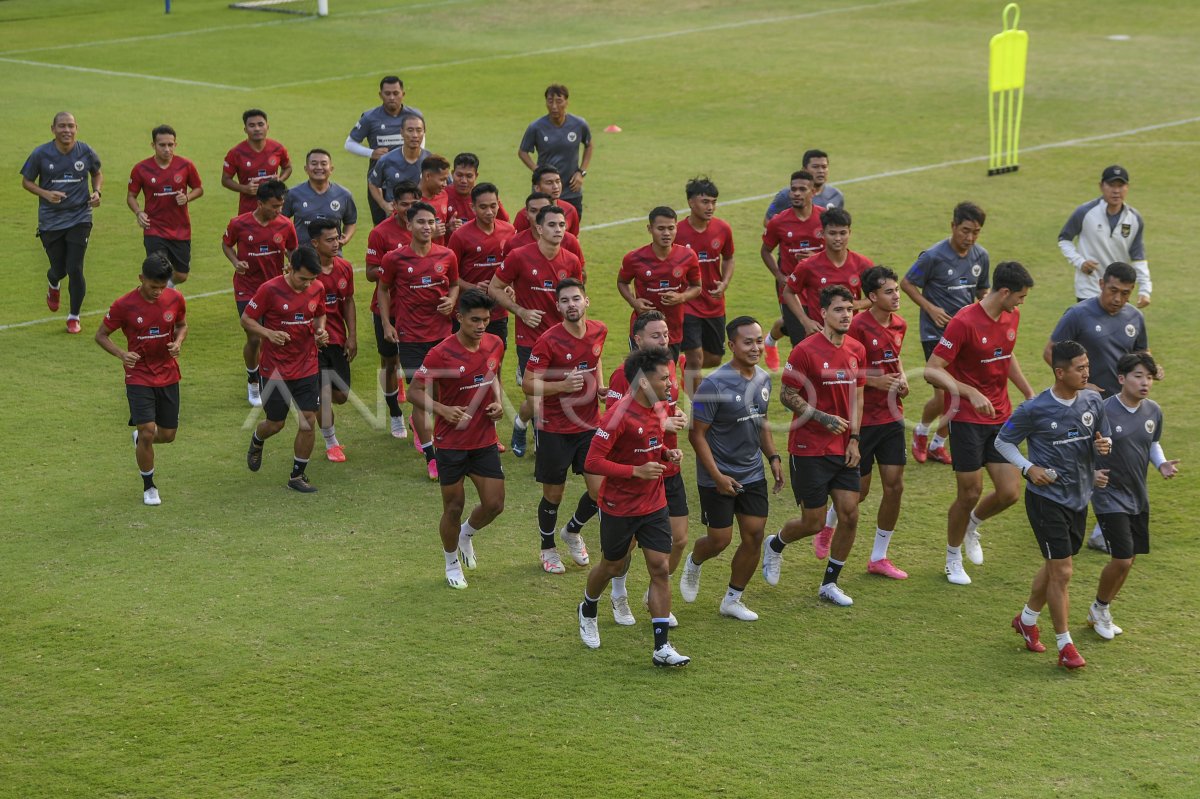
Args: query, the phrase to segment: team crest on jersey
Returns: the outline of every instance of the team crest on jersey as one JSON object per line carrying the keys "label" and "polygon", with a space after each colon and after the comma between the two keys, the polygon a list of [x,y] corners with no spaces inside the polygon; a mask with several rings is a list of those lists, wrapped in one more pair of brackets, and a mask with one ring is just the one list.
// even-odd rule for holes
{"label": "team crest on jersey", "polygon": [[1136,335],[1136,328],[1132,324],[1128,324],[1125,328],[1126,335],[1132,338]]}
{"label": "team crest on jersey", "polygon": [[168,323],[173,321],[174,315],[172,311],[168,311],[163,314],[163,320]]}
{"label": "team crest on jersey", "polygon": [[855,286],[859,284],[859,278],[854,276],[852,276],[849,281],[849,282],[851,286]]}
{"label": "team crest on jersey", "polygon": [[718,238],[714,238],[711,242],[711,246],[713,250],[719,250],[721,245],[721,240]]}
{"label": "team crest on jersey", "polygon": [[497,366],[497,362],[495,358],[490,358],[486,361],[486,365],[489,370],[494,370]]}
{"label": "team crest on jersey", "polygon": [[174,182],[179,183],[183,183],[184,179],[184,173],[176,173],[173,178]]}
{"label": "team crest on jersey", "polygon": [[334,200],[330,202],[330,209],[335,212],[340,210],[341,204],[339,200]]}
{"label": "team crest on jersey", "polygon": [[271,166],[276,166],[278,163],[278,157],[273,156],[268,159],[268,164]]}
{"label": "team crest on jersey", "polygon": [[310,302],[308,307],[310,312],[315,311],[317,306],[317,302]]}
{"label": "team crest on jersey", "polygon": [[850,358],[849,361],[849,365],[851,369],[857,368],[857,362],[856,358]]}
{"label": "team crest on jersey", "polygon": [[345,279],[341,279],[338,283],[338,288],[343,290],[347,288],[348,283]]}
{"label": "team crest on jersey", "polygon": [[278,244],[282,243],[282,235],[280,234],[275,234],[273,238],[274,243]]}
{"label": "team crest on jersey", "polygon": [[438,275],[444,273],[446,268],[444,264],[439,263],[435,267],[435,271]]}
{"label": "team crest on jersey", "polygon": [[557,277],[561,280],[566,278],[567,274],[565,270],[560,270],[557,275]]}
{"label": "team crest on jersey", "polygon": [[1014,341],[1016,336],[1016,331],[1011,329],[1007,331],[1006,335],[1009,341]]}
{"label": "team crest on jersey", "polygon": [[981,263],[974,263],[971,268],[971,273],[975,278],[979,277],[982,271]]}
{"label": "team crest on jersey", "polygon": [[1121,233],[1124,238],[1128,238],[1131,233],[1131,224],[1127,223],[1121,223]]}
{"label": "team crest on jersey", "polygon": [[760,395],[763,402],[769,402],[769,389],[767,386],[763,386],[760,391]]}
{"label": "team crest on jersey", "polygon": [[680,278],[683,274],[683,269],[676,267],[672,273],[673,277]]}
{"label": "team crest on jersey", "polygon": [[592,349],[593,355],[599,356],[602,350],[602,345],[599,343],[594,344]]}
{"label": "team crest on jersey", "polygon": [[567,140],[572,143],[576,142],[578,138],[577,133],[572,131],[567,134]]}
{"label": "team crest on jersey", "polygon": [[1146,420],[1144,427],[1148,434],[1153,434],[1155,430],[1156,426],[1155,420]]}
{"label": "team crest on jersey", "polygon": [[85,168],[85,164],[82,160],[74,162],[74,167],[76,171],[80,171],[82,172]]}
{"label": "team crest on jersey", "polygon": [[1094,419],[1094,415],[1089,411],[1087,411],[1082,414],[1081,419],[1083,425],[1089,428],[1093,427]]}

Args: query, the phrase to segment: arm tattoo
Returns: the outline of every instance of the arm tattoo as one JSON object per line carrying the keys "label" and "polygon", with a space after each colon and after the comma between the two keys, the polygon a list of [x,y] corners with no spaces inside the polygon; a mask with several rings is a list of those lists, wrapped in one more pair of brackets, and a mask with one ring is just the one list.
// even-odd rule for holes
{"label": "arm tattoo", "polygon": [[785,407],[797,414],[798,421],[802,424],[812,419],[825,428],[831,428],[834,423],[834,417],[809,405],[800,395],[796,389],[785,385],[781,392],[780,400]]}

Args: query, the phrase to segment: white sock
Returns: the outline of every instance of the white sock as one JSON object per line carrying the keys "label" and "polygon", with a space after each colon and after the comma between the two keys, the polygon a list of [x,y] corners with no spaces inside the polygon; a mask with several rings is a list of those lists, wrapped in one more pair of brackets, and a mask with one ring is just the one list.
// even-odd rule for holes
{"label": "white sock", "polygon": [[1060,651],[1067,645],[1073,643],[1070,632],[1056,634],[1056,642],[1058,650]]}
{"label": "white sock", "polygon": [[514,418],[513,424],[516,429],[520,430],[524,430],[527,426],[527,422],[521,418],[518,413]]}
{"label": "white sock", "polygon": [[734,603],[740,600],[743,594],[743,591],[734,589],[730,586],[727,590],[724,600],[725,603]]}
{"label": "white sock", "polygon": [[626,575],[613,578],[611,581],[611,595],[613,599],[618,599],[627,596],[626,579]]}
{"label": "white sock", "polygon": [[78,314],[68,314],[67,319],[68,320],[74,320],[78,321],[80,318]]}
{"label": "white sock", "polygon": [[60,284],[55,284],[52,283],[48,284],[49,288],[53,290],[59,290],[60,286]]}
{"label": "white sock", "polygon": [[969,519],[967,527],[967,533],[978,533],[978,526],[983,522],[975,514],[973,510],[969,514]]}
{"label": "white sock", "polygon": [[332,425],[327,428],[325,427],[320,428],[323,437],[327,448],[328,449],[339,445],[336,435],[335,429]]}
{"label": "white sock", "polygon": [[881,560],[887,558],[889,542],[894,531],[887,531],[877,528],[870,560],[875,561]]}
{"label": "white sock", "polygon": [[945,444],[946,440],[945,438],[935,433],[930,441],[929,448],[933,450],[942,448]]}
{"label": "white sock", "polygon": [[923,424],[919,423],[914,426],[914,434],[917,435],[927,436],[930,432],[930,428]]}
{"label": "white sock", "polygon": [[460,527],[460,538],[465,537],[470,538],[478,531],[469,524],[469,521],[464,521]]}
{"label": "white sock", "polygon": [[954,547],[955,546],[946,546],[946,555],[947,563],[953,561],[957,561],[961,562],[962,558],[961,553],[961,546]]}
{"label": "white sock", "polygon": [[777,340],[769,333],[768,333],[765,340],[765,345],[768,347],[775,347],[777,344]]}
{"label": "white sock", "polygon": [[1027,626],[1035,626],[1038,622],[1040,611],[1032,611],[1026,603],[1021,613],[1021,623]]}
{"label": "white sock", "polygon": [[447,570],[459,567],[457,550],[452,552],[444,552],[445,561]]}
{"label": "white sock", "polygon": [[828,527],[836,527],[837,523],[837,515],[834,506],[831,504],[827,511],[825,525]]}

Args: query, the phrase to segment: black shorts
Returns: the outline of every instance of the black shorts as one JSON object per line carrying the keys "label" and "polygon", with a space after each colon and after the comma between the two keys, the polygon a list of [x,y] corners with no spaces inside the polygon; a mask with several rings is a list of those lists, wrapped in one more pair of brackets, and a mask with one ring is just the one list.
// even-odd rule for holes
{"label": "black shorts", "polygon": [[126,391],[130,413],[129,426],[134,427],[152,422],[162,429],[178,429],[180,405],[179,383],[177,382],[168,386],[158,387],[126,384]]}
{"label": "black shorts", "polygon": [[405,378],[406,384],[410,384],[417,371],[421,367],[426,356],[432,348],[441,342],[433,341],[434,342],[398,343],[398,351],[401,368]]}
{"label": "black shorts", "polygon": [[294,403],[300,412],[317,412],[319,405],[319,375],[315,373],[306,377],[292,380],[264,379],[260,376],[261,394],[264,412],[268,421],[279,422],[286,419],[290,406]]}
{"label": "black shorts", "polygon": [[165,253],[175,272],[186,273],[190,272],[191,248],[191,240],[173,240],[147,235],[144,239],[144,245],[147,256],[159,250]]}
{"label": "black shorts", "polygon": [[558,433],[547,431],[535,431],[535,480],[539,483],[551,485],[561,485],[565,483],[569,469],[576,474],[583,474],[585,462],[595,430],[573,433]]}
{"label": "black shorts", "polygon": [[743,491],[732,497],[720,494],[714,487],[698,486],[699,497],[701,506],[701,520],[704,525],[711,528],[720,529],[732,527],[735,515],[742,515],[765,518],[769,515],[768,494],[766,480],[742,485]]}
{"label": "black shorts", "polygon": [[439,476],[439,484],[443,486],[455,485],[471,474],[486,478],[505,479],[497,445],[493,444],[486,447],[468,450],[456,450],[435,448],[435,455]]}
{"label": "black shorts", "polygon": [[793,347],[799,344],[807,335],[801,322],[786,304],[782,303],[780,305],[781,318],[784,324],[784,330],[791,341]]}
{"label": "black shorts", "polygon": [[668,515],[672,518],[689,516],[689,510],[686,487],[680,472],[664,478],[664,484],[667,503]]}
{"label": "black shorts", "polygon": [[1150,553],[1149,528],[1149,509],[1137,514],[1116,513],[1096,514],[1104,538],[1113,559],[1129,559],[1137,555]]}
{"label": "black shorts", "polygon": [[377,345],[377,351],[380,356],[386,358],[394,358],[398,356],[398,344],[385,339],[381,318],[376,312],[373,316],[373,324]]}
{"label": "black shorts", "polygon": [[928,361],[939,342],[939,340],[922,340],[921,343],[926,362]]}
{"label": "black shorts", "polygon": [[904,423],[899,421],[888,423],[861,427],[859,447],[861,458],[859,469],[861,475],[865,476],[871,473],[874,463],[878,462],[881,466],[906,466],[907,445]]}
{"label": "black shorts", "polygon": [[1041,496],[1027,489],[1025,493],[1025,501],[1028,518],[1042,555],[1047,560],[1068,558],[1077,554],[1084,540],[1087,520],[1087,508],[1075,511]]}
{"label": "black shorts", "polygon": [[343,346],[330,344],[318,349],[318,366],[320,371],[322,386],[331,385],[334,390],[345,392],[349,391],[351,383],[351,374],[350,365]]}
{"label": "black shorts", "polygon": [[976,472],[989,463],[1009,463],[995,448],[995,440],[1003,424],[985,424],[951,421],[949,439],[953,461],[953,472]]}
{"label": "black shorts", "polygon": [[[671,359],[677,362],[681,353],[681,344],[677,343],[669,343],[666,348],[668,349]],[[632,352],[637,349],[636,345],[632,337],[629,337],[629,350]]]}
{"label": "black shorts", "polygon": [[241,318],[249,304],[249,300],[245,301],[235,301],[238,313],[239,319]]}
{"label": "black shorts", "polygon": [[681,345],[683,351],[701,349],[706,352],[720,356],[724,355],[726,333],[724,316],[714,317],[701,317],[685,314],[683,326],[683,339]]}
{"label": "black shorts", "polygon": [[528,347],[518,344],[516,348],[517,352],[516,381],[518,386],[522,386],[524,374],[526,369],[528,360],[532,352],[532,347]]}
{"label": "black shorts", "polygon": [[658,510],[642,516],[618,516],[602,511],[600,513],[600,538],[603,557],[610,562],[622,561],[629,551],[631,543],[636,539],[639,546],[644,549],[668,554],[672,548],[672,533],[666,506]]}
{"label": "black shorts", "polygon": [[789,455],[789,466],[791,483],[796,504],[808,509],[825,507],[833,490],[842,490],[856,492],[860,491],[860,475],[858,469],[846,466],[844,456],[838,455],[814,456],[801,456]]}
{"label": "black shorts", "polygon": [[[509,323],[509,316],[503,318],[492,320],[487,327],[485,332],[495,335],[500,338],[507,349],[507,339]],[[457,333],[460,327],[456,318],[452,323],[451,334]]]}

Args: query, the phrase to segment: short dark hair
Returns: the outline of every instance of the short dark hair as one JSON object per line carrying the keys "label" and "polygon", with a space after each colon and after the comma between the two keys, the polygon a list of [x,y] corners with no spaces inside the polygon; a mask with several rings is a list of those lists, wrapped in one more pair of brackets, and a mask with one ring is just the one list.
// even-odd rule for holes
{"label": "short dark hair", "polygon": [[832,303],[837,297],[853,303],[854,299],[853,295],[846,286],[839,284],[827,286],[820,291],[819,298],[820,306],[822,310],[828,309]]}
{"label": "short dark hair", "polygon": [[654,220],[660,217],[667,218],[671,220],[677,220],[677,214],[675,210],[668,206],[657,206],[650,211],[648,215],[648,222],[653,225]]}
{"label": "short dark hair", "polygon": [[825,151],[818,149],[810,149],[805,151],[802,157],[802,166],[806,168],[813,159],[818,158],[823,158],[828,159],[828,155]]}
{"label": "short dark hair", "polygon": [[1118,375],[1127,375],[1139,366],[1143,366],[1152,376],[1156,376],[1158,372],[1158,366],[1151,354],[1147,351],[1137,351],[1123,355],[1119,360],[1116,367],[1116,371]]}
{"label": "short dark hair", "polygon": [[382,78],[379,84],[379,89],[382,90],[385,84],[399,84],[402,90],[404,89],[404,83],[400,77],[393,75],[389,75]]}
{"label": "short dark hair", "polygon": [[699,196],[718,197],[718,188],[708,176],[697,176],[688,181],[685,188],[686,198],[689,200]]}
{"label": "short dark hair", "polygon": [[311,244],[305,244],[297,248],[292,254],[290,260],[290,264],[293,271],[302,269],[313,274],[320,274],[321,270],[321,265],[319,256],[315,249]]}
{"label": "short dark hair", "polygon": [[982,227],[986,220],[986,213],[980,206],[968,201],[963,201],[956,205],[953,212],[952,225],[957,226],[966,221],[974,221]]}
{"label": "short dark hair", "polygon": [[543,199],[553,202],[553,198],[547,193],[538,191],[534,191],[527,196],[524,203],[526,208],[531,201]]}
{"label": "short dark hair", "polygon": [[256,197],[259,202],[264,202],[275,199],[284,199],[288,192],[288,188],[284,182],[275,178],[271,178],[258,184],[256,192]]}
{"label": "short dark hair", "polygon": [[563,291],[570,288],[578,288],[586,297],[586,288],[584,283],[577,278],[572,277],[568,277],[561,280],[556,284],[555,289],[556,299],[560,297]]}
{"label": "short dark hair", "polygon": [[565,98],[569,98],[569,90],[565,85],[559,84],[550,84],[545,90],[544,97],[548,98],[553,95],[561,96]]}
{"label": "short dark hair", "polygon": [[244,125],[249,119],[255,117],[261,117],[265,120],[269,120],[265,111],[257,108],[252,108],[243,112],[242,117]]}
{"label": "short dark hair", "polygon": [[789,183],[798,180],[806,180],[810,182],[814,181],[812,174],[806,170],[802,169],[793,172],[789,179]]}
{"label": "short dark hair", "polygon": [[644,312],[636,317],[631,328],[631,337],[637,336],[647,327],[649,323],[656,321],[666,321],[666,316],[660,311],[654,310]]}
{"label": "short dark hair", "polygon": [[727,340],[732,341],[735,339],[738,329],[744,326],[751,325],[760,325],[757,319],[748,315],[743,315],[735,318],[726,325]]}
{"label": "short dark hair", "polygon": [[899,282],[899,278],[895,272],[886,266],[882,265],[876,265],[865,271],[861,276],[861,285],[863,294],[868,295],[873,292],[880,290],[888,279]]}
{"label": "short dark hair", "polygon": [[162,250],[155,250],[147,255],[141,265],[141,274],[148,279],[159,282],[166,282],[172,277],[173,269],[166,252]]}
{"label": "short dark hair", "polygon": [[421,171],[422,175],[429,172],[438,172],[450,169],[450,163],[442,156],[435,154],[431,154],[424,159],[421,163]]}
{"label": "short dark hair", "polygon": [[555,174],[561,177],[560,171],[555,167],[547,165],[537,167],[532,173],[531,178],[531,185],[536,186],[540,183],[543,177],[548,174]]}
{"label": "short dark hair", "polygon": [[497,199],[499,198],[499,189],[495,184],[488,182],[483,182],[475,185],[470,193],[470,196],[473,204],[481,194],[492,193],[496,195]]}
{"label": "short dark hair", "polygon": [[453,162],[453,167],[467,166],[472,168],[478,172],[480,165],[480,160],[476,154],[468,152],[462,152],[455,156]]}
{"label": "short dark hair", "polygon": [[323,155],[332,160],[332,155],[328,150],[321,148],[312,148],[305,154],[305,164],[314,154]]}
{"label": "short dark hair", "polygon": [[159,135],[170,135],[173,137],[177,137],[175,129],[169,125],[165,124],[154,127],[151,133],[152,139],[152,143],[155,143]]}
{"label": "short dark hair", "polygon": [[496,301],[488,293],[478,288],[472,288],[460,293],[457,305],[457,311],[464,314],[472,310],[483,309],[490,311],[496,307]]}
{"label": "short dark hair", "polygon": [[415,113],[406,113],[401,116],[400,125],[402,131],[408,120],[416,120],[420,122],[423,128],[425,127],[425,121],[422,115]]}
{"label": "short dark hair", "polygon": [[1136,283],[1137,279],[1136,272],[1132,266],[1125,262],[1118,261],[1109,264],[1106,268],[1103,274],[1103,280],[1106,281],[1111,278],[1123,284],[1131,284]]}
{"label": "short dark hair", "polygon": [[405,194],[409,194],[417,198],[420,198],[420,190],[416,183],[410,180],[400,181],[393,189],[392,194],[393,200]]}
{"label": "short dark hair", "polygon": [[318,218],[311,221],[307,224],[307,228],[310,239],[316,239],[320,237],[324,231],[332,229],[336,231],[340,229],[336,220],[325,218]]}
{"label": "short dark hair", "polygon": [[1069,367],[1074,359],[1088,354],[1083,345],[1073,340],[1068,339],[1053,343],[1051,350],[1051,364],[1054,369]]}
{"label": "short dark hair", "polygon": [[416,214],[422,211],[427,211],[437,217],[437,210],[431,205],[423,201],[417,201],[412,204],[406,213],[406,217],[410,222],[415,218]]}
{"label": "short dark hair", "polygon": [[1024,288],[1030,288],[1034,286],[1034,280],[1027,269],[1020,263],[1015,261],[1007,261],[999,263],[994,271],[992,281],[994,290],[1007,289],[1012,292],[1018,292]]}
{"label": "short dark hair", "polygon": [[552,204],[539,209],[535,218],[535,224],[541,225],[546,217],[551,214],[557,214],[562,215],[565,219],[566,214],[562,207],[558,205]]}
{"label": "short dark hair", "polygon": [[846,209],[838,207],[829,207],[823,211],[820,218],[822,229],[835,226],[851,228],[852,218],[850,214]]}
{"label": "short dark hair", "polygon": [[645,374],[662,366],[668,366],[672,360],[669,351],[664,347],[653,347],[646,349],[635,349],[626,357],[623,367],[623,372],[632,390],[635,377],[639,374]]}

